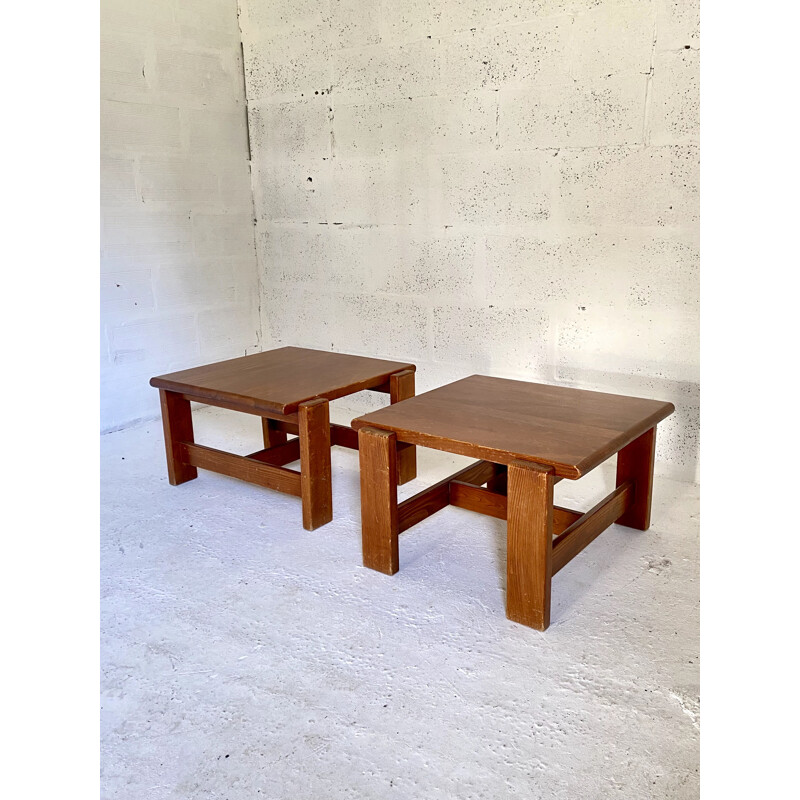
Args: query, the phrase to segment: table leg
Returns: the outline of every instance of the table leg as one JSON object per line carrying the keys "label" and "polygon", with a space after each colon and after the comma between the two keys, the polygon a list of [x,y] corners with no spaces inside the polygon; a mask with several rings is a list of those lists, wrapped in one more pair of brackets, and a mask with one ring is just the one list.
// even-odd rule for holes
{"label": "table leg", "polygon": [[324,399],[314,399],[300,404],[298,411],[301,472],[301,492],[303,527],[307,530],[313,530],[331,521],[332,517],[329,402]]}
{"label": "table leg", "polygon": [[397,488],[397,442],[395,433],[362,427],[358,432],[361,485],[362,543],[364,566],[390,575],[396,573],[399,568]]}
{"label": "table leg", "polygon": [[[405,370],[391,375],[389,379],[390,391],[390,403],[393,404],[415,396],[415,372],[411,370]],[[402,485],[416,478],[417,473],[416,446],[408,444],[399,444],[398,449],[397,464],[398,484]]]}
{"label": "table leg", "polygon": [[287,443],[287,433],[276,428],[276,421],[262,417],[262,425],[264,448],[268,449]]}
{"label": "table leg", "polygon": [[507,545],[507,618],[539,630],[544,630],[550,625],[550,611],[552,564],[553,502],[554,472],[552,468],[529,462],[515,461],[508,465]]}
{"label": "table leg", "polygon": [[491,491],[502,494],[507,494],[507,485],[508,481],[507,468],[503,465],[494,464],[493,467],[493,475],[486,483],[486,487]]}
{"label": "table leg", "polygon": [[619,486],[627,480],[634,481],[634,497],[632,505],[616,522],[619,524],[641,530],[647,530],[650,525],[655,449],[655,440],[656,428],[653,427],[618,452],[617,460],[617,470],[616,485]]}
{"label": "table leg", "polygon": [[159,389],[169,481],[171,485],[177,485],[196,478],[198,474],[197,468],[181,461],[178,449],[180,443],[193,443],[194,439],[190,401],[178,394],[167,390]]}

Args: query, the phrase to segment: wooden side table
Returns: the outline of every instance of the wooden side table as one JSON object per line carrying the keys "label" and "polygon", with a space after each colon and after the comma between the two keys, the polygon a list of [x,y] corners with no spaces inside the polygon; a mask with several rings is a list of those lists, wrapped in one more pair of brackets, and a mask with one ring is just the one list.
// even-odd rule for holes
{"label": "wooden side table", "polygon": [[[360,455],[363,561],[367,567],[392,575],[399,570],[398,535],[449,504],[507,520],[507,618],[543,631],[550,625],[551,578],[613,522],[642,530],[649,528],[652,491],[656,424],[675,411],[672,403],[475,375],[353,420],[352,427],[358,431]],[[397,447],[419,445],[481,459],[475,463],[399,504],[397,500]],[[585,513],[553,505],[553,486],[563,478],[576,480],[618,452],[616,487],[604,500]]]}
{"label": "wooden side table", "polygon": [[[329,423],[329,401],[366,389],[388,393],[392,404],[415,395],[415,365],[294,347],[287,347],[151,378],[150,384],[160,391],[169,481],[174,486],[196,478],[198,468],[211,470],[302,498],[303,527],[310,531],[332,520],[330,446],[338,445],[358,450],[357,434],[351,428]],[[244,457],[198,444],[194,441],[190,400],[262,417],[264,448]],[[416,477],[416,455],[413,446],[406,446],[398,455],[397,481],[403,483]],[[300,472],[283,466],[300,459]],[[287,434],[298,436],[289,441]]]}

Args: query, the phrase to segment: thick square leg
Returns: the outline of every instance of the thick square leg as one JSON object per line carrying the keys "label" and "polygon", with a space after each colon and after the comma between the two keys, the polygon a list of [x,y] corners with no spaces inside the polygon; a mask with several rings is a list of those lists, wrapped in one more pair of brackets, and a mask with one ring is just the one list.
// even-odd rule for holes
{"label": "thick square leg", "polygon": [[276,428],[276,421],[265,418],[262,418],[262,424],[264,448],[268,449],[287,443],[287,433]]}
{"label": "thick square leg", "polygon": [[627,480],[634,481],[634,499],[629,509],[617,520],[618,524],[646,531],[650,525],[655,449],[655,440],[656,428],[654,427],[619,451],[617,458],[617,470],[616,485],[619,486]]}
{"label": "thick square leg", "polygon": [[[415,396],[415,373],[411,370],[405,370],[391,375],[389,379],[390,391],[390,403],[393,404]],[[399,444],[397,461],[398,484],[402,485],[416,478],[417,473],[416,450],[415,445],[405,444]]]}
{"label": "thick square leg", "polygon": [[194,443],[194,438],[190,402],[180,395],[166,390],[159,389],[169,481],[171,485],[177,485],[196,478],[198,474],[197,468],[181,461],[179,455],[178,444],[183,443]]}
{"label": "thick square leg", "polygon": [[395,433],[362,427],[358,433],[360,466],[363,566],[391,575],[399,570],[397,487],[397,443]]}
{"label": "thick square leg", "polygon": [[332,499],[331,476],[329,402],[324,399],[315,399],[300,404],[298,411],[301,473],[301,492],[303,527],[307,530],[313,530],[331,521],[332,517]]}
{"label": "thick square leg", "polygon": [[550,625],[550,610],[552,567],[553,502],[554,471],[550,468],[528,462],[514,461],[508,467],[507,618],[539,630],[544,630]]}

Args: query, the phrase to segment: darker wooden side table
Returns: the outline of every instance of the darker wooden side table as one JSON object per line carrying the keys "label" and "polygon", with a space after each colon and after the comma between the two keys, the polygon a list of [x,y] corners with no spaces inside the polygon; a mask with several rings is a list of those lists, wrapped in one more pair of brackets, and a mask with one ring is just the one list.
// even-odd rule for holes
{"label": "darker wooden side table", "polygon": [[[507,521],[507,618],[543,631],[550,625],[551,578],[613,522],[646,531],[650,523],[656,425],[674,411],[672,403],[475,375],[353,420],[352,427],[358,431],[360,453],[363,561],[367,567],[392,575],[399,570],[398,534],[450,504]],[[396,497],[397,449],[409,443],[481,459],[475,463],[399,504]],[[553,506],[553,486],[562,479],[576,480],[617,453],[616,489],[587,513]]]}
{"label": "darker wooden side table", "polygon": [[[294,347],[286,347],[152,378],[150,384],[160,392],[169,481],[174,486],[196,478],[198,468],[207,469],[300,497],[304,529],[312,530],[332,520],[330,446],[335,445],[358,449],[357,435],[351,428],[329,423],[329,401],[366,389],[388,393],[392,404],[415,395],[415,365]],[[244,457],[194,443],[190,400],[262,417],[264,448]],[[397,480],[403,484],[416,476],[416,452],[410,445],[400,451]],[[299,459],[300,472],[283,466]],[[289,441],[287,434],[298,436]]]}

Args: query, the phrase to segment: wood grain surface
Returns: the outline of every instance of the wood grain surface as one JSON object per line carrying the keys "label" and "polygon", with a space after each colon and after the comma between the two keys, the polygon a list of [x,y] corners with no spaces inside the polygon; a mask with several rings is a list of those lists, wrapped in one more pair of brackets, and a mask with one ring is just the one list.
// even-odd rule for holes
{"label": "wood grain surface", "polygon": [[302,402],[318,397],[333,400],[361,390],[388,385],[390,375],[402,371],[415,371],[413,364],[293,347],[285,347],[273,350],[163,375],[152,378],[149,385],[211,401],[223,401],[226,407],[250,413],[269,412],[288,414],[294,413]]}
{"label": "wood grain surface", "polygon": [[364,426],[395,432],[399,442],[405,442],[504,464],[517,460],[528,460],[553,467],[557,476],[572,479],[579,478],[647,431],[674,411],[674,406],[667,402],[476,375],[463,379],[355,419],[351,424],[356,430]]}

